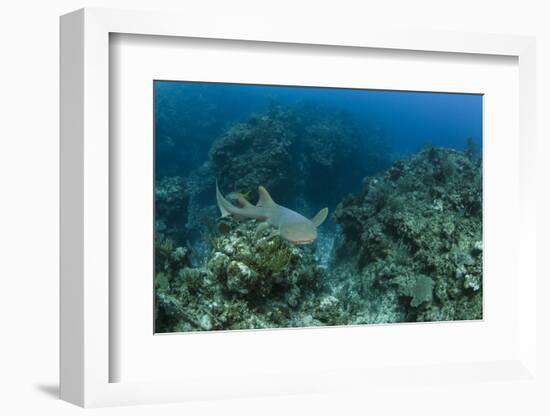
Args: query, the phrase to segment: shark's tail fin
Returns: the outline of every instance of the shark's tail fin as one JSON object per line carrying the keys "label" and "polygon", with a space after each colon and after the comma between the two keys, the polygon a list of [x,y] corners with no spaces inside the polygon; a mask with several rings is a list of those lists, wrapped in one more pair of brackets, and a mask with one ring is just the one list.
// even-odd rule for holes
{"label": "shark's tail fin", "polygon": [[[216,195],[217,203],[223,217],[231,215],[237,220],[249,218],[258,220],[262,221],[266,220],[267,216],[265,211],[251,204],[246,201],[238,201],[244,206],[239,207],[233,204],[224,197],[220,191],[218,187],[217,180],[216,182]],[[245,199],[241,196],[240,198]]]}
{"label": "shark's tail fin", "polygon": [[216,198],[218,207],[220,210],[222,217],[222,218],[231,215],[231,214],[227,209],[226,207],[231,206],[230,202],[225,199],[221,193],[219,189],[217,179],[216,181]]}

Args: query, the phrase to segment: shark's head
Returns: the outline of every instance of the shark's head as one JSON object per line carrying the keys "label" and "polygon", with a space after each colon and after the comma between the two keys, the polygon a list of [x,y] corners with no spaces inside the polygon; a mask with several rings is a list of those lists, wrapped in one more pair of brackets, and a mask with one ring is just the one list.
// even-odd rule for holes
{"label": "shark's head", "polygon": [[301,245],[313,243],[316,240],[317,236],[316,226],[310,221],[304,218],[304,221],[294,222],[289,223],[281,225],[279,231],[280,235],[287,240],[295,244]]}

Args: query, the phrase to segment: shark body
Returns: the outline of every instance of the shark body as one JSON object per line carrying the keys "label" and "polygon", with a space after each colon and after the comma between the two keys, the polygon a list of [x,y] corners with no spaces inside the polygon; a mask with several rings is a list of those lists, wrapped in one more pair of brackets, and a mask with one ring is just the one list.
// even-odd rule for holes
{"label": "shark body", "polygon": [[273,200],[266,189],[262,186],[258,186],[259,200],[256,206],[247,201],[242,194],[233,193],[228,196],[237,201],[238,206],[227,200],[221,193],[216,182],[216,195],[217,203],[223,217],[232,215],[238,219],[254,219],[260,223],[258,229],[263,229],[272,226],[280,236],[295,244],[309,244],[315,241],[317,237],[317,228],[323,223],[327,216],[328,212],[328,208],[323,208],[311,220],[296,212],[290,209],[277,204]]}

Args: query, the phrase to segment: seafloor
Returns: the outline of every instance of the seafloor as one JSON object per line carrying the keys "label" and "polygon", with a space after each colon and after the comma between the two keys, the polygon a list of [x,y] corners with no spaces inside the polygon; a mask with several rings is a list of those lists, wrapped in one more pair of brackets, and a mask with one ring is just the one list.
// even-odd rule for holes
{"label": "seafloor", "polygon": [[[372,133],[370,142],[362,139],[351,122],[341,115],[291,111],[273,107],[268,112],[231,127],[212,143],[206,161],[186,175],[164,175],[156,181],[155,296],[156,332],[193,331],[482,319],[482,163],[471,140],[464,151],[427,146],[416,154],[390,161],[388,149],[378,135]],[[220,220],[215,203],[215,177],[223,190],[243,192],[254,202],[257,185],[264,185],[278,202],[300,212],[314,212],[323,205],[332,206],[329,221],[320,227],[318,240],[313,245],[295,246],[268,230],[258,233],[255,221]]]}

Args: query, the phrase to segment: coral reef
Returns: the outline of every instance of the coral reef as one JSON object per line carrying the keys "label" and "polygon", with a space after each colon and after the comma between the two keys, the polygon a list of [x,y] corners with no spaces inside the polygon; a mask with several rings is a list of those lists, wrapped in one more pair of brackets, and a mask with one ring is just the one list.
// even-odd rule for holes
{"label": "coral reef", "polygon": [[[387,154],[383,141],[373,133],[370,141],[370,130],[360,129],[351,116],[323,107],[303,104],[295,107],[272,105],[266,113],[252,116],[245,122],[235,125],[214,141],[209,153],[212,166],[222,189],[230,189],[250,193],[254,199],[258,184],[263,185],[283,203],[289,203],[295,200],[309,201],[313,210],[325,205],[336,205],[345,194],[351,191],[364,175],[383,170],[389,166],[389,160],[374,155]],[[332,189],[330,195],[325,194],[328,188]]]}
{"label": "coral reef", "polygon": [[222,189],[230,188],[237,191],[255,193],[258,185],[262,185],[274,193],[282,193],[291,189],[293,185],[293,180],[291,172],[292,162],[291,146],[295,135],[291,127],[290,113],[278,106],[273,106],[266,115],[259,116],[255,115],[249,118],[247,122],[238,124],[232,127],[214,142],[209,152],[210,160],[215,168],[215,174],[219,181]]}
{"label": "coral reef", "polygon": [[[341,231],[328,260],[320,258],[314,246],[295,246],[268,230],[260,231],[254,221],[236,221],[226,217],[211,226],[209,243],[197,262],[188,248],[175,245],[167,233],[156,233],[156,319],[158,332],[193,331],[223,329],[239,329],[477,319],[482,318],[482,289],[481,164],[462,153],[448,149],[428,148],[418,154],[396,162],[385,173],[364,178],[362,192],[341,202],[333,216]],[[178,203],[183,180],[179,178],[164,179],[159,191],[159,209],[167,215],[171,212],[163,208],[164,203]],[[186,186],[194,186],[191,180]]]}
{"label": "coral reef", "polygon": [[[297,162],[302,194],[306,200],[335,206],[346,194],[355,190],[358,184],[365,175],[381,172],[389,167],[389,143],[381,135],[379,130],[367,125],[359,125],[357,120],[347,113],[334,111],[320,106],[310,105],[303,105],[298,111],[300,122],[297,134],[301,139],[295,147],[301,156]],[[327,189],[331,190],[331,194],[327,194]]]}
{"label": "coral reef", "polygon": [[299,165],[301,171],[300,182],[304,191],[304,196],[307,200],[322,203],[329,199],[333,203],[337,202],[326,196],[326,189],[330,189],[341,197],[351,190],[350,185],[358,183],[366,172],[366,165],[368,161],[364,159],[365,153],[363,143],[360,139],[359,132],[351,121],[334,115],[330,115],[305,128],[300,151],[302,158]]}
{"label": "coral reef", "polygon": [[187,214],[188,196],[186,180],[183,177],[177,176],[170,177],[166,176],[156,180],[155,186],[155,231],[157,236],[161,238],[169,238],[180,244],[185,240],[185,230],[183,226],[187,220]]}
{"label": "coral reef", "polygon": [[[239,224],[230,223],[226,234],[219,235],[213,242],[213,248],[203,266],[196,268],[189,267],[185,249],[173,248],[168,241],[157,241],[155,247],[157,255],[156,286],[157,332],[192,331],[219,329],[241,329],[325,325],[345,322],[338,300],[330,294],[325,278],[326,270],[318,265],[311,249],[295,246],[268,231],[258,232],[254,222],[250,221]],[[179,252],[180,256],[173,256],[174,252]]]}
{"label": "coral reef", "polygon": [[394,292],[401,304],[395,306],[396,310],[406,310],[408,321],[420,321],[482,319],[482,233],[481,219],[482,200],[481,166],[470,158],[454,150],[431,147],[406,160],[398,161],[383,175],[365,178],[362,192],[343,201],[337,208],[333,218],[342,228],[342,236],[336,249],[340,258],[340,267],[361,276],[363,286],[387,292]]}

